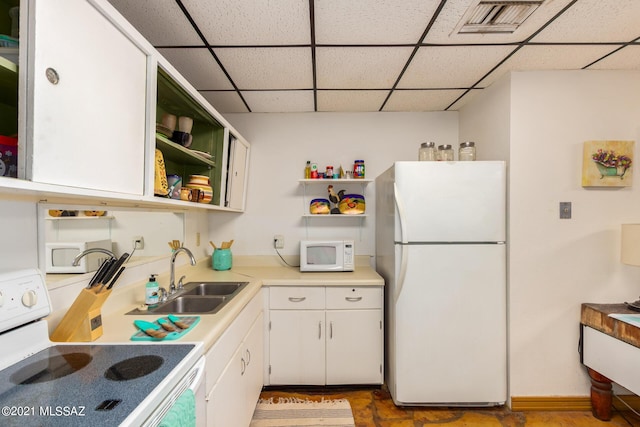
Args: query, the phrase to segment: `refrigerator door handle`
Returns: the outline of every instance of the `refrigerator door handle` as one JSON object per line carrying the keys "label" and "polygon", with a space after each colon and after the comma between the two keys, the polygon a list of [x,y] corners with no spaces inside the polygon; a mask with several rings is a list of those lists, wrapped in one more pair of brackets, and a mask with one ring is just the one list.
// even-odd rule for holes
{"label": "refrigerator door handle", "polygon": [[407,255],[408,245],[401,244],[400,247],[401,252],[400,257],[400,269],[399,273],[397,277],[395,297],[396,302],[399,298],[405,281],[408,264],[407,259]]}
{"label": "refrigerator door handle", "polygon": [[399,192],[396,183],[394,183],[394,200],[398,213],[398,217],[400,225],[400,243],[409,243],[405,240],[407,235],[406,228],[405,213],[405,209],[402,201],[399,196]]}
{"label": "refrigerator door handle", "polygon": [[401,250],[400,259],[400,270],[397,279],[395,297],[395,301],[397,301],[400,295],[405,280],[407,269],[407,241],[405,240],[407,235],[406,229],[405,210],[402,200],[399,196],[399,192],[396,183],[394,183],[394,200],[398,214],[398,218],[400,226],[400,246]]}

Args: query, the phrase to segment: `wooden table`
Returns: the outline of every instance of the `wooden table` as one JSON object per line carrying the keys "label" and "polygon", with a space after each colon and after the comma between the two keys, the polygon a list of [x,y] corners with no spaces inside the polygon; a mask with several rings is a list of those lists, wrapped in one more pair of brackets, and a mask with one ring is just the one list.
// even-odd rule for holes
{"label": "wooden table", "polygon": [[582,360],[587,368],[591,381],[591,401],[593,415],[598,419],[607,421],[611,419],[612,401],[612,382],[619,384],[636,394],[640,394],[640,385],[639,378],[633,375],[640,362],[640,328],[609,316],[609,314],[640,314],[630,309],[624,304],[605,304],[583,303],[581,309],[581,316]]}

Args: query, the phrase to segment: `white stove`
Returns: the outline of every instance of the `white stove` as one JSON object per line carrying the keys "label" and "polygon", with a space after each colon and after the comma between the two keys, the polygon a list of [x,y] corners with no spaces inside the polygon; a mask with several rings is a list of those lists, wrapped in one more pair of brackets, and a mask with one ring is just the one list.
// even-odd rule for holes
{"label": "white stove", "polygon": [[[51,309],[43,274],[33,269],[0,274],[0,381],[0,426],[118,426],[154,426],[159,424],[179,397],[189,389],[194,392],[196,402],[204,402],[202,380],[205,372],[202,343],[116,343],[112,344],[82,343],[53,343],[49,341],[47,322],[41,319],[50,313]],[[196,404],[195,412],[199,424],[204,423],[203,410]]]}

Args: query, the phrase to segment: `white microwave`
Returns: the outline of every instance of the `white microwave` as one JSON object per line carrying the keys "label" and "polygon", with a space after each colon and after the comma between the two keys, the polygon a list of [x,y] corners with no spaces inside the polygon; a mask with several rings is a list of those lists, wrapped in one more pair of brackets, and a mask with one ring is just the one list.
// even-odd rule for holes
{"label": "white microwave", "polygon": [[79,242],[64,242],[46,243],[46,273],[86,273],[96,271],[102,262],[109,255],[99,252],[91,253],[81,258],[77,267],[72,265],[74,258],[84,250],[95,248],[100,248],[112,251],[112,240],[103,240]]}
{"label": "white microwave", "polygon": [[300,243],[300,271],[305,272],[331,272],[354,271],[354,261],[355,253],[353,240],[302,240]]}

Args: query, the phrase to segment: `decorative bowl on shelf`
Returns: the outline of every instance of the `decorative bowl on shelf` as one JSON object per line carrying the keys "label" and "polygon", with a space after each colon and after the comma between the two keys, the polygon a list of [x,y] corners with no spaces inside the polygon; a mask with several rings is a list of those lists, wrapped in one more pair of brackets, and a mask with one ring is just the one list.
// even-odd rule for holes
{"label": "decorative bowl on shelf", "polygon": [[365,212],[365,200],[363,196],[358,194],[345,194],[339,202],[338,204],[338,208],[341,214],[353,215],[362,214]]}
{"label": "decorative bowl on shelf", "polygon": [[328,199],[321,198],[311,199],[309,211],[312,214],[330,214],[330,203]]}

